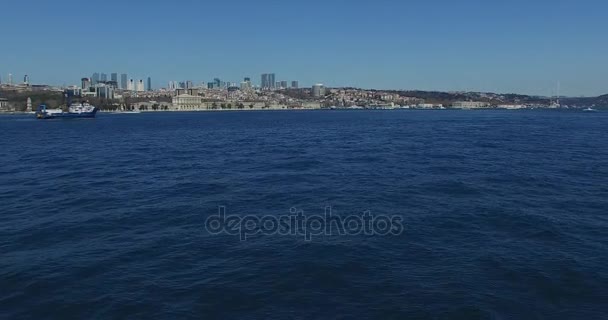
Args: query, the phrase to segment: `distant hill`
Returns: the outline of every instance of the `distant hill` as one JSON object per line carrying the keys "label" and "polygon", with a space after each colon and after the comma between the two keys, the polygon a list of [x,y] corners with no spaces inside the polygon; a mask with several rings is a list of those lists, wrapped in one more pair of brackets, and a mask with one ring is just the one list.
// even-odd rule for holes
{"label": "distant hill", "polygon": [[561,100],[563,104],[571,105],[576,106],[590,106],[594,105],[598,107],[604,108],[608,108],[608,94],[607,94],[596,97],[585,97],[577,98],[571,97],[573,98],[562,98]]}

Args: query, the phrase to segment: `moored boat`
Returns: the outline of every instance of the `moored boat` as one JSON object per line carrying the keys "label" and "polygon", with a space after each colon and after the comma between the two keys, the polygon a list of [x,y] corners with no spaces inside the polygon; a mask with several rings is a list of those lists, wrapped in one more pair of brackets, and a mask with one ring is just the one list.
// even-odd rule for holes
{"label": "moored boat", "polygon": [[70,106],[67,112],[65,112],[61,109],[51,109],[47,108],[47,106],[43,104],[39,106],[36,113],[36,117],[39,119],[45,119],[68,118],[94,118],[98,110],[97,108],[85,102],[79,104]]}
{"label": "moored boat", "polygon": [[65,92],[65,96],[67,100],[67,104],[68,108],[66,113],[63,109],[49,109],[45,104],[41,104],[38,108],[35,114],[38,119],[52,119],[89,118],[94,118],[98,110],[95,106],[92,105],[85,101],[83,101],[78,104],[72,104],[71,102],[73,94],[73,91],[67,90]]}

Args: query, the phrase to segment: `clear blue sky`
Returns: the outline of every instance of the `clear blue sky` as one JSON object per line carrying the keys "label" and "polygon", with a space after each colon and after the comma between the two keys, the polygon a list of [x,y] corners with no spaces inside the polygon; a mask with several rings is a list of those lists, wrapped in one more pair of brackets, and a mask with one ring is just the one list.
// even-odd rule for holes
{"label": "clear blue sky", "polygon": [[330,86],[354,86],[367,88],[511,92],[546,95],[554,93],[559,80],[564,95],[596,95],[608,93],[608,0],[512,0],[508,1],[478,0],[451,1],[433,0],[416,1],[394,0],[360,1],[356,0],[260,1],[249,0],[181,1],[132,0],[76,1],[29,0],[25,1],[5,1],[1,6],[0,73],[4,82],[10,72],[19,80],[27,73],[34,83],[77,84],[82,76],[90,76],[93,72],[126,73],[136,78],[151,76],[155,86],[165,86],[168,80],[203,82],[218,77],[226,81],[239,82],[247,75],[259,84],[261,72],[275,72],[278,80],[300,80],[302,86],[320,82]]}

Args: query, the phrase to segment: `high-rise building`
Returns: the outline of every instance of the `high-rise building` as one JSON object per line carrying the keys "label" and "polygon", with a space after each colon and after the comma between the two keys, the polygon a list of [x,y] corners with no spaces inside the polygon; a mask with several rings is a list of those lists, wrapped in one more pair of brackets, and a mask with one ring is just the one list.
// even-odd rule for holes
{"label": "high-rise building", "polygon": [[147,80],[147,91],[152,91],[152,84],[151,77],[148,77]]}
{"label": "high-rise building", "polygon": [[128,86],[128,79],[127,74],[121,74],[121,83],[120,85],[121,89],[126,90],[127,90]]}
{"label": "high-rise building", "polygon": [[192,89],[193,87],[193,82],[189,80],[187,81],[186,82],[186,89]]}
{"label": "high-rise building", "polygon": [[103,73],[101,73],[100,77],[100,81],[102,82],[106,82],[107,80],[107,74]]}
{"label": "high-rise building", "polygon": [[283,90],[284,89],[288,88],[288,82],[286,81],[282,81],[280,82],[280,86]]}
{"label": "high-rise building", "polygon": [[8,85],[11,86],[12,84],[12,75],[10,72],[8,75]]}
{"label": "high-rise building", "polygon": [[246,82],[251,82],[251,79],[249,77],[245,77],[244,80]]}
{"label": "high-rise building", "polygon": [[111,73],[111,81],[118,83],[118,74],[116,73]]}
{"label": "high-rise building", "polygon": [[275,74],[262,74],[261,79],[261,85],[262,89],[270,89],[275,88],[276,85],[275,80]]}
{"label": "high-rise building", "polygon": [[314,86],[313,84],[312,90],[313,96],[318,98],[325,95],[325,88],[323,84],[315,84]]}
{"label": "high-rise building", "polygon": [[23,84],[27,86],[28,84],[29,86],[29,77],[28,75],[24,75],[24,77]]}
{"label": "high-rise building", "polygon": [[267,89],[268,87],[268,74],[262,74],[261,77],[261,85],[260,85],[262,89]]}
{"label": "high-rise building", "polygon": [[144,82],[142,79],[140,79],[137,84],[137,86],[136,91],[139,92],[143,92],[145,91]]}
{"label": "high-rise building", "polygon": [[92,77],[91,78],[92,85],[96,85],[100,80],[100,76],[99,73],[93,73]]}
{"label": "high-rise building", "polygon": [[127,90],[132,91],[136,90],[135,89],[134,79],[133,81],[133,79],[130,79],[127,86]]}
{"label": "high-rise building", "polygon": [[95,86],[95,89],[96,97],[106,99],[114,99],[114,89],[112,86],[104,84],[105,83],[100,83]]}
{"label": "high-rise building", "polygon": [[299,82],[297,81],[292,81],[291,84],[291,88],[294,89],[298,89],[299,87]]}
{"label": "high-rise building", "polygon": [[90,86],[90,79],[88,78],[82,78],[81,81],[81,88],[84,92],[84,90],[88,90],[88,89]]}

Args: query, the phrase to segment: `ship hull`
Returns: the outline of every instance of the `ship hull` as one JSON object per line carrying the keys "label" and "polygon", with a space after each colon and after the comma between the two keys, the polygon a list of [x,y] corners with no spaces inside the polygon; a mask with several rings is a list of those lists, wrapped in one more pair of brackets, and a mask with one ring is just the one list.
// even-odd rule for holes
{"label": "ship hull", "polygon": [[95,109],[91,112],[72,113],[68,112],[56,113],[37,113],[36,115],[38,119],[67,119],[90,118],[95,118],[97,111],[97,109]]}

